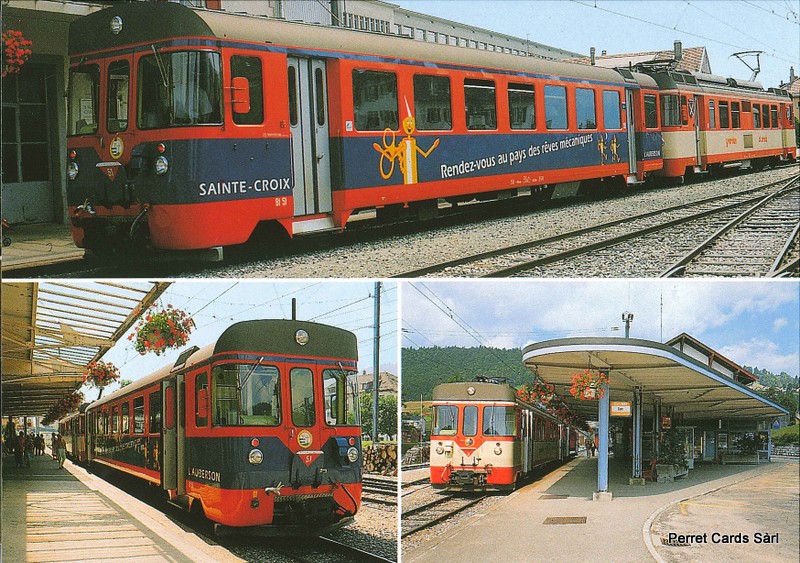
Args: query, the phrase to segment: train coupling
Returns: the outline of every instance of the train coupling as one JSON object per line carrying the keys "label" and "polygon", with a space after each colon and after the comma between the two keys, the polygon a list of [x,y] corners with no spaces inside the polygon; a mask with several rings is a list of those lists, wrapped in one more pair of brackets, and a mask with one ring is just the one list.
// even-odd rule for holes
{"label": "train coupling", "polygon": [[456,469],[450,473],[450,486],[467,487],[485,487],[487,484],[487,480],[488,472],[481,469]]}
{"label": "train coupling", "polygon": [[283,487],[282,482],[279,482],[276,486],[270,487],[266,487],[264,490],[267,495],[272,494],[279,496],[281,495],[281,488]]}

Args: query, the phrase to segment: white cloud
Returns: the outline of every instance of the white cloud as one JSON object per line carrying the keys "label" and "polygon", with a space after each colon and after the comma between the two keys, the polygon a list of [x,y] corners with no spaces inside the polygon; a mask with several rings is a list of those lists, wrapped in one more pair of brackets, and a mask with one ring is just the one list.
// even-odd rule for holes
{"label": "white cloud", "polygon": [[787,318],[783,317],[779,318],[778,318],[773,321],[773,331],[779,331],[784,328],[787,327],[789,322]]}
{"label": "white cloud", "polygon": [[767,369],[777,374],[785,372],[791,375],[797,375],[800,362],[800,356],[797,352],[787,354],[781,353],[777,344],[771,341],[755,337],[749,340],[730,346],[724,346],[719,350],[722,354],[740,365],[745,364],[763,369]]}

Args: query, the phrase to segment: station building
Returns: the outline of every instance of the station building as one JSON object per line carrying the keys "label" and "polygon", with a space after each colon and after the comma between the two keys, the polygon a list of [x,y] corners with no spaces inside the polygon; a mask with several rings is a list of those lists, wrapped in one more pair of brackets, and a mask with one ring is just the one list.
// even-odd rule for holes
{"label": "station building", "polygon": [[[771,430],[775,421],[788,413],[784,408],[759,395],[748,386],[758,379],[740,366],[684,332],[665,343],[629,338],[568,338],[534,343],[523,349],[523,363],[542,380],[555,386],[556,392],[574,412],[586,419],[598,421],[598,481],[596,499],[611,498],[608,488],[608,456],[631,461],[631,484],[643,483],[661,459],[666,436],[677,434],[689,472],[699,463],[762,463],[771,460]],[[574,375],[585,370],[607,375],[609,383],[600,385],[604,392],[598,401],[572,397],[570,393]]]}
{"label": "station building", "polygon": [[[68,30],[71,21],[106,7],[116,0],[3,0],[1,5],[3,30],[21,31],[25,39],[32,41],[32,54],[19,73],[9,74],[3,78],[2,184],[3,218],[13,224],[47,223],[68,224],[66,198],[66,105],[64,95],[68,85]],[[577,53],[403,9],[388,2],[360,0],[299,1],[287,0],[168,0],[195,8],[245,13],[257,17],[277,18],[327,26],[345,27],[368,33],[406,36],[420,41],[522,55],[561,59],[579,56]]]}

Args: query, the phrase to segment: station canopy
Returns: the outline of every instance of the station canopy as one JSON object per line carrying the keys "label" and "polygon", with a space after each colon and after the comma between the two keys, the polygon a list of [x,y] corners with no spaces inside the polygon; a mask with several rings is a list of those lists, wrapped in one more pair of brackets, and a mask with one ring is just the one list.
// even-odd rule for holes
{"label": "station canopy", "polygon": [[67,393],[81,387],[86,365],[99,359],[131,328],[143,311],[157,299],[170,284],[165,282],[141,282],[121,283],[100,281],[96,282],[27,282],[2,283],[2,414],[6,416],[45,416],[56,401]]}
{"label": "station canopy", "polygon": [[643,392],[643,413],[652,415],[654,399],[661,398],[663,408],[672,406],[677,414],[689,419],[772,418],[785,415],[787,411],[778,405],[758,395],[751,389],[735,380],[735,374],[729,376],[669,345],[641,339],[585,337],[553,340],[528,345],[523,351],[523,364],[546,382],[554,385],[557,393],[572,411],[588,420],[596,420],[599,402],[576,399],[570,393],[573,374],[587,369],[608,372],[610,383],[609,400],[631,402],[635,387],[640,386]]}

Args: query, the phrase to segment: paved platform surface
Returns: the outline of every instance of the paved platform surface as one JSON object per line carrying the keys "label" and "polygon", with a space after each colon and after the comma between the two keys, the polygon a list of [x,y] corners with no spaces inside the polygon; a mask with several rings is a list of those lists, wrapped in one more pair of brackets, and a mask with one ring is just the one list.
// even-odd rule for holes
{"label": "paved platform surface", "polygon": [[165,515],[67,461],[62,470],[50,455],[33,457],[30,468],[16,468],[13,456],[2,459],[2,561],[10,563],[30,562],[34,563],[79,561],[92,563],[129,561],[134,562],[237,562],[241,561],[219,545],[207,543],[169,520]]}
{"label": "paved platform surface", "polygon": [[[799,471],[797,462],[778,461],[756,466],[697,465],[686,478],[670,483],[647,483],[643,486],[628,485],[629,466],[611,459],[609,480],[613,501],[591,501],[591,495],[596,486],[597,458],[580,457],[552,472],[541,480],[518,490],[461,526],[402,553],[404,563],[418,562],[477,561],[584,561],[595,562],[694,561],[797,561],[798,495],[797,481],[786,481],[788,474]],[[762,532],[780,533],[781,543],[773,546],[750,544],[729,546],[725,554],[732,559],[718,558],[717,552],[691,551],[687,558],[677,559],[673,554],[690,548],[663,548],[659,538],[674,525],[670,509],[716,491],[738,491],[761,481],[772,484],[786,496],[766,496],[760,500],[758,493],[738,501],[742,503],[732,510],[730,503],[720,502],[716,512],[690,505],[689,513],[695,520],[676,529],[692,529],[711,534],[722,520],[730,520],[734,511],[739,510],[758,520],[768,513],[771,523]],[[544,524],[549,517],[585,517],[585,523],[561,524]],[[743,533],[759,531],[754,521],[751,525],[734,525]],[[763,488],[763,495],[772,495],[768,488]],[[786,553],[794,556],[786,560]]]}
{"label": "paved platform surface", "polygon": [[3,272],[61,262],[82,259],[84,255],[84,250],[76,247],[73,241],[69,226],[53,223],[22,225],[14,225],[8,230],[3,229],[3,236],[11,239],[11,245],[2,247],[2,268]]}

